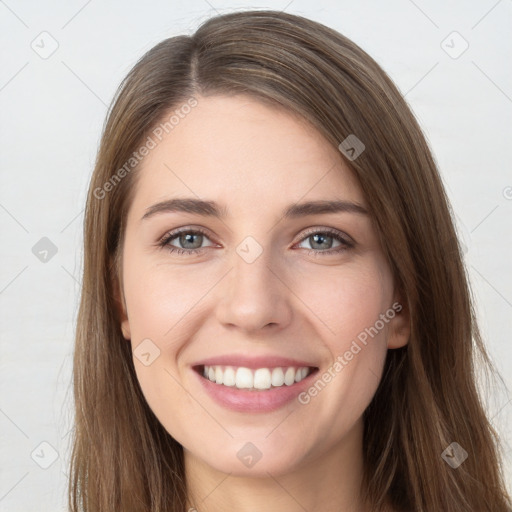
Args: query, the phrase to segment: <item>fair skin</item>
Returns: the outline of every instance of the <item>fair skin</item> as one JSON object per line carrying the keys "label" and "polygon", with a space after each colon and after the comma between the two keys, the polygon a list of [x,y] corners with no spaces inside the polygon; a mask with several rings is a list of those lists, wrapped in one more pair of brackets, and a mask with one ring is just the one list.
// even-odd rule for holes
{"label": "fair skin", "polygon": [[[215,401],[205,390],[194,366],[200,360],[220,356],[278,356],[308,362],[317,369],[306,389],[331,368],[337,357],[346,353],[357,336],[375,323],[395,302],[404,303],[395,290],[392,276],[369,215],[360,212],[340,211],[285,218],[282,211],[290,205],[319,200],[342,200],[368,208],[360,187],[338,151],[325,141],[315,130],[289,113],[272,108],[248,96],[198,96],[198,105],[144,158],[127,220],[122,262],[121,329],[134,351],[147,338],[161,353],[147,366],[134,356],[135,371],[147,402],[166,430],[184,447],[188,505],[201,512],[242,511],[295,512],[301,510],[331,512],[369,512],[358,495],[362,476],[362,415],[379,385],[387,350],[406,345],[409,335],[409,320],[404,308],[391,318],[308,403],[300,403],[296,398],[273,410],[236,411]],[[224,218],[179,211],[160,212],[141,220],[149,207],[161,201],[180,197],[212,201],[228,210]],[[236,454],[250,441],[262,457],[249,468]],[[192,237],[174,236],[165,247],[158,247],[158,241],[177,228],[187,228]],[[252,245],[241,245],[250,252],[263,251],[250,263],[236,249],[250,235]],[[353,246],[338,241],[327,229],[334,231]],[[195,229],[203,229],[208,235],[193,235]],[[274,390],[256,390],[251,393],[268,393]],[[190,254],[190,250],[200,247],[200,253]],[[180,248],[184,254],[169,251]]]}

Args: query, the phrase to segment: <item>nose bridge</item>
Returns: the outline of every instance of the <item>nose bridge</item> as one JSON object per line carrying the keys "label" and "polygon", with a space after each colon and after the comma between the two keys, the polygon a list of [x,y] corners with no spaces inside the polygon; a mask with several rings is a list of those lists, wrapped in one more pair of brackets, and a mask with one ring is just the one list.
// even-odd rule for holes
{"label": "nose bridge", "polygon": [[232,324],[246,330],[256,330],[271,324],[282,327],[290,321],[291,313],[287,287],[282,283],[283,277],[272,267],[278,267],[271,260],[271,251],[260,244],[252,237],[246,237],[235,249],[232,259],[232,270],[228,273],[217,311],[218,320],[225,324]]}

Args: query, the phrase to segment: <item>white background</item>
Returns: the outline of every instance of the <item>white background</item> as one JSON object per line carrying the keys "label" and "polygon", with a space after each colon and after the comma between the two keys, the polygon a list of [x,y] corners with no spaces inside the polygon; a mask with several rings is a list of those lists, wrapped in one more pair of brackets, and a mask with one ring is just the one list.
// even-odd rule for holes
{"label": "white background", "polygon": [[[0,511],[66,511],[66,480],[71,422],[71,367],[74,331],[80,286],[83,211],[86,192],[107,107],[120,81],[142,54],[164,38],[193,32],[200,22],[218,13],[250,8],[271,8],[302,15],[323,23],[347,35],[377,60],[399,87],[420,121],[439,165],[467,250],[465,257],[486,344],[507,386],[496,389],[487,401],[490,418],[502,436],[509,490],[512,482],[512,364],[512,279],[511,275],[512,145],[512,0],[453,1],[423,0],[360,1],[292,0],[247,3],[212,0],[128,2],[89,0],[47,2],[0,0],[0,41],[3,62],[0,68],[1,167],[0,214],[2,259],[0,268],[1,344],[0,406],[1,451],[0,478]],[[39,260],[31,250],[42,237],[48,237],[59,251],[45,263]],[[41,37],[47,52],[55,39],[58,49],[44,60],[30,45],[42,52]],[[51,464],[53,449],[59,456],[46,470],[39,466]],[[464,39],[470,47],[455,59],[464,47]]]}

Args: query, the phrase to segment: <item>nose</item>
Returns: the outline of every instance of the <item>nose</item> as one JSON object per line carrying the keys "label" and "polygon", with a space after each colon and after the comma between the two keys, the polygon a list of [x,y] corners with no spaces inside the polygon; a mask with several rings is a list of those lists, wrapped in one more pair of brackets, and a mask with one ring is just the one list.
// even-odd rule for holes
{"label": "nose", "polygon": [[264,328],[266,333],[271,327],[276,330],[284,329],[292,320],[292,310],[290,302],[292,294],[283,271],[277,270],[277,265],[272,265],[265,251],[255,260],[249,263],[237,254],[234,254],[232,268],[224,278],[219,290],[219,301],[216,307],[216,317],[220,323],[231,328],[236,327],[246,332],[255,333]]}

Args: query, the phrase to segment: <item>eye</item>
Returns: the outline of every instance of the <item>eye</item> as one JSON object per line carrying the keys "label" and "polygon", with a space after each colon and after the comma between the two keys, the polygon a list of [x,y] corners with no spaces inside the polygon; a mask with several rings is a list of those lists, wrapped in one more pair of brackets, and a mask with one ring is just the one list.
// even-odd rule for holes
{"label": "eye", "polygon": [[[308,232],[306,237],[302,239],[301,243],[308,242],[312,248],[307,251],[308,253],[316,256],[321,255],[331,255],[340,253],[354,247],[354,243],[346,237],[336,230],[325,228],[321,230],[317,229]],[[333,246],[334,241],[338,241],[338,246]]]}
{"label": "eye", "polygon": [[[319,229],[317,228],[309,231],[299,244],[309,242],[311,249],[306,249],[308,254],[317,255],[331,255],[340,253],[354,247],[354,243],[348,236],[344,236],[341,232],[328,228]],[[165,248],[171,253],[191,255],[202,253],[205,248],[214,244],[203,246],[203,242],[209,239],[206,232],[201,229],[182,228],[166,234],[158,243],[158,247]],[[333,245],[337,241],[338,245]],[[175,243],[179,244],[178,248]]]}
{"label": "eye", "polygon": [[[202,242],[206,239],[208,240],[206,232],[200,229],[196,229],[192,230],[188,228],[185,229],[177,230],[167,234],[157,243],[162,248],[167,248],[171,253],[184,254],[196,254],[202,252],[205,247],[202,246]],[[177,247],[170,242],[176,240],[181,247]]]}

